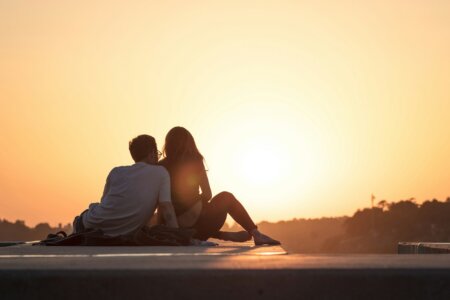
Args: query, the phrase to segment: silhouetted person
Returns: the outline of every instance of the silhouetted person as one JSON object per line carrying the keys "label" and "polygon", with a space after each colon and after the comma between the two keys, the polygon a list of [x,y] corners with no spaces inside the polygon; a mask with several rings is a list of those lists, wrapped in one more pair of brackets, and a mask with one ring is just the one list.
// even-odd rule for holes
{"label": "silhouetted person", "polygon": [[105,235],[112,236],[127,235],[145,226],[153,215],[157,206],[161,212],[166,224],[171,227],[178,227],[177,221],[171,201],[170,190],[170,178],[168,172],[162,167],[157,165],[158,157],[160,153],[157,149],[155,139],[148,135],[140,135],[129,142],[129,149],[135,164],[128,166],[121,166],[112,169],[107,178],[103,194],[100,203],[93,203],[79,216],[74,219],[74,232],[80,232],[86,229],[101,229]]}
{"label": "silhouetted person", "polygon": [[[188,130],[182,127],[175,127],[168,132],[165,140],[164,153],[165,158],[158,163],[168,170],[171,177],[172,200],[180,227],[194,228],[197,232],[195,237],[202,240],[206,240],[211,237],[226,240],[242,242],[253,238],[256,245],[269,244],[273,245],[281,243],[261,233],[241,203],[230,192],[221,192],[213,198],[203,161],[203,157],[197,148],[193,137]],[[228,214],[247,231],[238,232],[224,232],[220,230],[224,224]]]}

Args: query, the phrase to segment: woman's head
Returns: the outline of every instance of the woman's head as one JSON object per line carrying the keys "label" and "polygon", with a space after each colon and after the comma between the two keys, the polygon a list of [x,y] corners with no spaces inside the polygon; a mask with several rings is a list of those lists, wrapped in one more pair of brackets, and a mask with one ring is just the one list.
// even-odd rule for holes
{"label": "woman's head", "polygon": [[165,139],[165,143],[163,152],[165,157],[166,157],[170,160],[176,161],[193,160],[203,160],[203,156],[199,151],[195,143],[195,141],[191,133],[186,129],[182,127],[173,127],[167,134]]}

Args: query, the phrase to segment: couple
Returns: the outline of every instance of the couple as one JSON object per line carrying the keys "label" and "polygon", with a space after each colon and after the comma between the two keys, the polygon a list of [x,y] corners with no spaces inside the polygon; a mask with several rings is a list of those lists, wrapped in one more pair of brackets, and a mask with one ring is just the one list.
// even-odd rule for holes
{"label": "couple", "polygon": [[[204,158],[197,148],[193,137],[189,131],[182,127],[175,127],[168,132],[165,140],[164,151],[164,158],[158,161],[162,153],[157,150],[157,146],[154,138],[148,135],[140,135],[129,142],[129,149],[135,164],[113,168],[108,176],[100,203],[90,204],[89,208],[74,220],[74,234],[89,229],[101,229],[105,234],[112,237],[131,234],[149,223],[156,209],[158,209],[158,222],[173,228],[192,228],[196,231],[194,238],[204,241],[210,238],[239,242],[247,241],[253,238],[255,245],[277,245],[279,242],[261,233],[241,203],[230,192],[222,192],[213,197],[203,162]],[[246,230],[238,232],[226,232],[220,230],[224,224],[228,214],[240,225]]]}

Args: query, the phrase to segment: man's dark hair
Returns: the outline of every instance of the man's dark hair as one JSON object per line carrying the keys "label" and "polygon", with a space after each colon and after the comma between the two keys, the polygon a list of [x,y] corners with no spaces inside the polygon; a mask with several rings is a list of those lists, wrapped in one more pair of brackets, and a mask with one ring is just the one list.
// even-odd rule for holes
{"label": "man's dark hair", "polygon": [[155,139],[151,136],[147,135],[140,135],[132,139],[129,143],[129,150],[132,157],[135,162],[141,161],[142,160],[147,157],[150,153],[154,153],[157,151],[156,147],[156,143]]}

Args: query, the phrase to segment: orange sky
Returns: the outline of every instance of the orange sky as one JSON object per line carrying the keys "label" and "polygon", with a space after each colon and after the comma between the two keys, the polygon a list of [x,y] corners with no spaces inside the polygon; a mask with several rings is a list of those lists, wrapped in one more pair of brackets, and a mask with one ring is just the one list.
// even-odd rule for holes
{"label": "orange sky", "polygon": [[141,133],[154,134],[161,148],[166,131],[180,124],[193,133],[206,159],[213,192],[231,191],[242,201],[257,221],[344,215],[370,204],[370,193],[389,201],[415,197],[420,201],[431,198],[445,199],[450,193],[450,3],[446,0],[426,1],[100,1],[0,1],[0,218],[26,220],[27,224],[69,222],[91,202],[98,201],[107,174],[112,167],[132,163],[127,147],[128,140]]}

